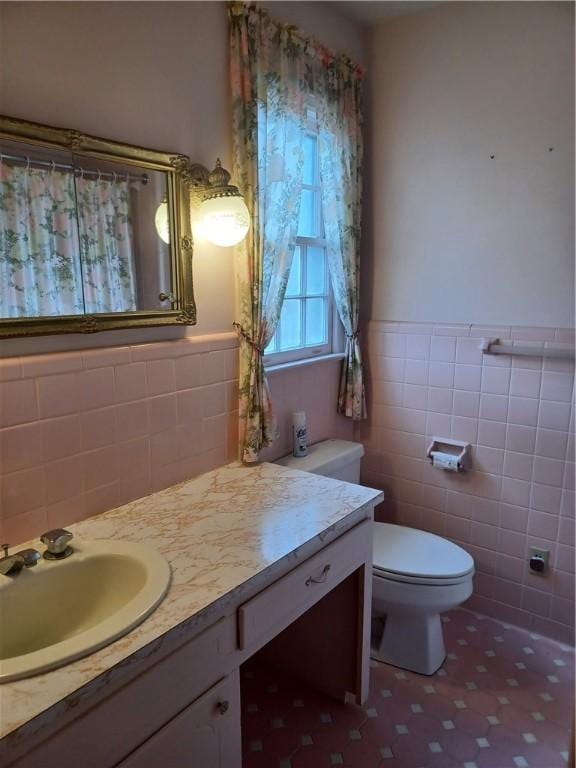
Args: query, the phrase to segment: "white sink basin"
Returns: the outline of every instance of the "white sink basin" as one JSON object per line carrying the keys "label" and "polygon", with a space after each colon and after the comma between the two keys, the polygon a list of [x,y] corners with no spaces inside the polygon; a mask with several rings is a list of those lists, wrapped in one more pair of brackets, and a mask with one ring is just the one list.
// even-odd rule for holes
{"label": "white sink basin", "polygon": [[0,683],[34,675],[66,664],[110,643],[129,631],[151,614],[165,596],[170,582],[170,567],[164,557],[154,549],[139,543],[115,540],[75,541],[71,542],[75,552],[69,557],[59,561],[40,560],[38,564],[13,576],[0,576]]}

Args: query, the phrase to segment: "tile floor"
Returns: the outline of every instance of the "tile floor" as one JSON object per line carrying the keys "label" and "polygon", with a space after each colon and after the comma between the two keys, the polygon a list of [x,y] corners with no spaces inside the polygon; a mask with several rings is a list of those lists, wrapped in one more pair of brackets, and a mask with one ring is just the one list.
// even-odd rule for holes
{"label": "tile floor", "polygon": [[565,768],[574,696],[574,649],[520,629],[460,609],[443,617],[448,657],[442,669],[430,678],[372,661],[370,696],[364,707],[341,704],[252,661],[243,669],[242,690],[244,768],[322,768],[326,766],[347,766],[353,768]]}

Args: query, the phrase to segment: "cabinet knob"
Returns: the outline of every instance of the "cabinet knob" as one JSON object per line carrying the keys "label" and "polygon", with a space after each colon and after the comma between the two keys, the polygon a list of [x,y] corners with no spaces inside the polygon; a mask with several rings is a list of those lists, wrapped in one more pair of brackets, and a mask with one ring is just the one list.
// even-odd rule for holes
{"label": "cabinet knob", "polygon": [[230,705],[229,701],[225,700],[217,703],[217,710],[220,715],[224,715],[228,710],[230,706]]}

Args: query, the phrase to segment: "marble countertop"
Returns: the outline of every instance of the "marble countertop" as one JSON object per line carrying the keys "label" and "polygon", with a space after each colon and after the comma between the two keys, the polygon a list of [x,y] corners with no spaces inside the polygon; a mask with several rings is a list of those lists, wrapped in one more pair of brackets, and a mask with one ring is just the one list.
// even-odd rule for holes
{"label": "marble countertop", "polygon": [[[234,463],[68,527],[77,539],[122,539],[145,542],[157,548],[170,563],[173,578],[167,596],[153,614],[128,634],[98,651],[67,665],[35,677],[0,685],[0,754],[48,728],[65,712],[110,683],[114,670],[146,657],[153,646],[184,627],[191,637],[212,623],[217,609],[221,610],[227,601],[236,602],[249,585],[265,584],[274,577],[279,565],[298,556],[299,548],[318,537],[318,550],[324,541],[333,538],[363,516],[362,512],[383,499],[379,491],[265,463],[252,467]],[[38,542],[30,542],[30,546],[42,547]]]}

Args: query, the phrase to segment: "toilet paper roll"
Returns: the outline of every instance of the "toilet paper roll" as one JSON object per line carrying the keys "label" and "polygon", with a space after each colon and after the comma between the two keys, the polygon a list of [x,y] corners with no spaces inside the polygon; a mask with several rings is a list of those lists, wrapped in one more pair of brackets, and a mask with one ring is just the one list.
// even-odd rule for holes
{"label": "toilet paper roll", "polygon": [[453,471],[455,472],[459,471],[458,456],[440,451],[431,451],[432,464],[433,466],[439,468],[449,471]]}

